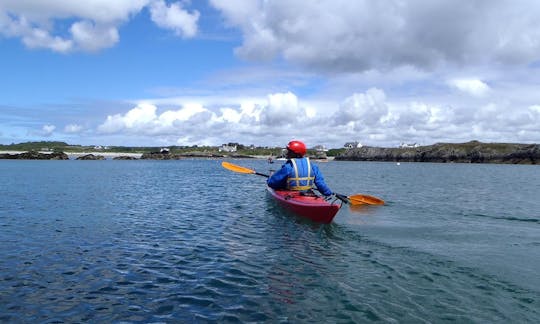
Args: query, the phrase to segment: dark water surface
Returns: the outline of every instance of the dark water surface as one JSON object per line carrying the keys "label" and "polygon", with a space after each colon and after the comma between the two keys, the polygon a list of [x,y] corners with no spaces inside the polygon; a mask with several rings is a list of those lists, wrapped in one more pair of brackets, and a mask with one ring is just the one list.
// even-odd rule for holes
{"label": "dark water surface", "polygon": [[[19,323],[54,322],[289,322],[476,322],[485,323],[540,323],[540,166],[334,162],[319,164],[329,185],[340,194],[367,193],[386,199],[386,206],[351,209],[343,207],[331,225],[320,225],[289,215],[274,204],[266,195],[263,177],[233,173],[222,168],[217,160],[144,161],[20,161],[0,160],[0,322]],[[235,163],[267,173],[270,165],[261,160],[236,160]]]}

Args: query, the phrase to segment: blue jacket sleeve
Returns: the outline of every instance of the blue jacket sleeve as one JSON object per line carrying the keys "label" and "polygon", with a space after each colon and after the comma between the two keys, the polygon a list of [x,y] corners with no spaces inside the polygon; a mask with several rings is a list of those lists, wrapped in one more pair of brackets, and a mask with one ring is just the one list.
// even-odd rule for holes
{"label": "blue jacket sleeve", "polygon": [[287,162],[277,171],[270,176],[267,181],[268,186],[274,189],[283,189],[287,188],[287,180],[292,169],[291,165]]}
{"label": "blue jacket sleeve", "polygon": [[315,176],[315,181],[314,181],[317,188],[323,195],[327,196],[332,195],[332,191],[327,185],[324,180],[324,178],[320,172],[318,166],[314,164],[311,166]]}

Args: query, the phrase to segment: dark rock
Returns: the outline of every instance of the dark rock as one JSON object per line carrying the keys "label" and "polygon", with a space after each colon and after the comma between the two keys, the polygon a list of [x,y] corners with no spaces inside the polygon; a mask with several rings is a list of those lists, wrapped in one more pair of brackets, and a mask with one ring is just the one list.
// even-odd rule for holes
{"label": "dark rock", "polygon": [[140,159],[165,160],[177,160],[183,158],[181,155],[176,154],[153,152],[149,153],[144,153],[140,158]]}
{"label": "dark rock", "polygon": [[113,160],[138,160],[138,158],[131,156],[116,156],[118,157],[114,157]]}
{"label": "dark rock", "polygon": [[0,159],[12,159],[33,160],[69,160],[68,155],[62,152],[45,153],[41,153],[36,151],[29,151],[24,153],[14,154],[0,154]]}
{"label": "dark rock", "polygon": [[105,157],[101,155],[98,155],[88,154],[76,158],[76,160],[105,160]]}
{"label": "dark rock", "polygon": [[334,160],[371,161],[420,162],[433,162],[446,163],[450,162],[463,163],[501,163],[524,164],[537,164],[540,160],[540,145],[536,144],[481,143],[477,141],[473,141],[466,143],[455,144],[441,143],[427,146],[412,148],[388,148],[368,147],[356,148],[348,150],[343,153],[336,156]]}
{"label": "dark rock", "polygon": [[187,158],[223,158],[224,155],[212,153],[202,152],[191,152],[178,154],[151,152],[152,153],[143,153],[140,159],[167,160],[177,160]]}

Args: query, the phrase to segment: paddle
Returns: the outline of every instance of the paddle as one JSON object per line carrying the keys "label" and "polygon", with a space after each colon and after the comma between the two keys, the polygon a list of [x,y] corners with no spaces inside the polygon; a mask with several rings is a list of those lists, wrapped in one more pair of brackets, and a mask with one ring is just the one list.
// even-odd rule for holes
{"label": "paddle", "polygon": [[[373,196],[360,194],[356,194],[351,196],[348,196],[337,193],[334,193],[336,197],[346,203],[353,205],[361,205],[365,204],[374,205],[380,205],[385,204],[383,200]],[[254,170],[240,166],[224,161],[223,160],[222,165],[225,169],[235,172],[247,174],[253,174],[263,176],[268,178],[269,175],[257,172]]]}
{"label": "paddle", "polygon": [[364,204],[375,205],[384,205],[385,201],[381,199],[373,196],[360,194],[356,194],[348,197],[351,201],[354,201],[356,205]]}
{"label": "paddle", "polygon": [[269,176],[269,175],[256,172],[255,170],[250,169],[240,166],[224,161],[223,160],[222,165],[224,168],[234,172],[249,174],[254,174],[266,177],[267,179]]}

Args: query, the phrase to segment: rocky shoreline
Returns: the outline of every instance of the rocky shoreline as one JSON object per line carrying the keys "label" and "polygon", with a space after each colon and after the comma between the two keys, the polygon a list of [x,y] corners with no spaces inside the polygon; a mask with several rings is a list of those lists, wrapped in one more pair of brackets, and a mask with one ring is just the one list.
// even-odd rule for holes
{"label": "rocky shoreline", "polygon": [[27,160],[69,160],[69,156],[63,152],[59,152],[45,153],[34,151],[30,151],[26,152],[19,153],[15,152],[0,153],[0,159],[6,159]]}
{"label": "rocky shoreline", "polygon": [[260,158],[265,158],[267,157],[262,157],[234,154],[230,154],[224,155],[211,153],[197,152],[178,154],[152,152],[154,153],[103,153],[99,152],[83,153],[46,152],[31,151],[24,152],[0,152],[0,159],[23,160],[108,160],[106,159],[118,160],[176,160],[192,158],[239,158],[247,159]]}
{"label": "rocky shoreline", "polygon": [[[540,144],[485,143],[474,141],[465,143],[438,143],[433,145],[410,148],[397,148],[365,147],[349,149],[325,160],[346,161],[370,161],[393,162],[424,162],[447,163],[488,163],[511,164],[540,164]],[[157,152],[147,153],[124,153],[98,152],[76,153],[27,151],[29,152],[0,152],[0,159],[35,160],[146,160],[176,160],[194,158],[217,159],[227,158],[250,159],[267,159],[267,156],[258,156],[235,154],[222,154],[206,152],[194,152],[178,154]]]}
{"label": "rocky shoreline", "polygon": [[350,149],[334,157],[336,161],[375,161],[398,162],[425,162],[448,163],[487,163],[510,164],[540,164],[540,144],[485,143],[474,141],[470,142],[457,144],[445,143],[440,143],[428,146],[424,146],[413,148],[390,148],[366,147]]}

